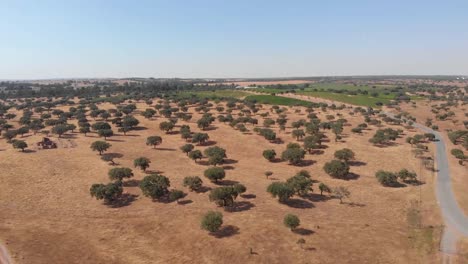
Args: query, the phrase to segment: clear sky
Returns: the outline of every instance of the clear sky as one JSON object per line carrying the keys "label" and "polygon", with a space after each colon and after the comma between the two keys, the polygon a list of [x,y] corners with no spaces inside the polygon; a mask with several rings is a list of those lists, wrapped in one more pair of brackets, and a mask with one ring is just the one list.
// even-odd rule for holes
{"label": "clear sky", "polygon": [[351,0],[310,0],[306,1],[242,0],[184,0],[123,1],[113,0],[40,0],[0,0],[0,79],[68,78],[73,77],[281,77],[292,76],[357,75],[412,74],[459,74],[468,75],[468,0],[423,0],[372,0],[367,1]]}

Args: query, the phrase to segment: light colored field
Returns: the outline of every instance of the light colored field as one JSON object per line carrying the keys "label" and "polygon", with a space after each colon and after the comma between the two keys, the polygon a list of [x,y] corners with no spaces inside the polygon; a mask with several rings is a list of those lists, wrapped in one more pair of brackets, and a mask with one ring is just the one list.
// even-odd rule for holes
{"label": "light colored field", "polygon": [[[111,208],[89,197],[89,187],[94,183],[107,182],[107,172],[111,167],[101,160],[88,146],[98,138],[92,133],[86,137],[80,134],[70,134],[62,139],[52,138],[60,144],[57,150],[35,150],[30,153],[21,153],[0,139],[0,166],[2,178],[0,182],[0,237],[5,242],[17,264],[54,263],[438,263],[437,240],[440,221],[433,191],[433,173],[422,169],[419,160],[413,157],[410,145],[404,143],[404,138],[399,139],[396,146],[381,148],[372,146],[367,142],[377,128],[372,128],[359,136],[350,133],[350,129],[364,120],[359,116],[354,117],[342,112],[352,125],[345,127],[343,143],[326,142],[323,154],[305,156],[313,164],[303,167],[294,167],[285,162],[269,163],[262,156],[262,150],[273,148],[278,153],[285,149],[286,144],[294,141],[290,134],[291,128],[278,134],[286,143],[273,144],[254,134],[244,134],[216,121],[214,130],[207,131],[216,145],[226,149],[232,168],[228,170],[226,179],[246,185],[249,198],[237,198],[242,205],[238,212],[227,212],[208,201],[208,193],[189,193],[185,200],[192,202],[182,205],[153,202],[142,195],[138,187],[125,187],[123,191],[139,196],[131,204],[118,208]],[[115,160],[122,166],[132,167],[132,160],[140,156],[148,157],[153,162],[148,170],[158,171],[170,179],[172,188],[183,189],[181,182],[185,176],[197,175],[203,178],[206,186],[216,187],[202,176],[207,166],[196,164],[178,149],[186,142],[178,135],[165,135],[157,126],[164,118],[148,120],[139,117],[142,126],[148,129],[129,132],[127,136],[114,136],[109,141],[112,145],[109,153],[121,153],[123,157]],[[332,186],[347,186],[353,195],[343,205],[335,199],[320,200],[317,184],[313,185],[315,193],[310,200],[294,198],[295,207],[279,203],[266,192],[267,185],[276,180],[285,180],[301,169],[307,169],[314,179]],[[351,171],[360,176],[356,179],[347,181],[329,178],[322,169],[324,163],[332,159],[334,151],[345,147],[352,148],[362,166],[352,166]],[[403,168],[415,171],[426,184],[401,188],[387,188],[379,185],[373,175],[380,169],[395,171]],[[224,215],[224,225],[236,230],[226,237],[216,238],[200,229],[200,218],[208,210],[222,211]],[[289,213],[297,214],[301,220],[301,227],[313,233],[299,236],[283,226],[283,216]],[[151,135],[161,135],[164,142],[155,150],[145,145],[145,138]],[[294,113],[291,107],[288,124],[307,115]],[[31,147],[41,137],[29,135],[24,138]],[[200,115],[196,114],[189,124],[193,131],[199,131],[195,124]],[[303,250],[295,243],[301,237],[307,240]],[[141,180],[145,174],[135,168],[135,179]],[[421,220],[424,234],[412,228]],[[414,211],[414,202],[421,198],[423,206]],[[263,174],[266,170],[274,172],[268,181]],[[322,119],[333,111],[318,114]],[[145,109],[147,105],[140,103],[138,109]],[[406,131],[407,136],[418,131]],[[108,103],[100,108],[111,108]],[[269,111],[266,105],[261,112]],[[256,254],[249,254],[250,247]],[[262,117],[256,116],[262,125]]]}
{"label": "light colored field", "polygon": [[439,126],[439,130],[444,137],[447,148],[447,155],[449,162],[450,171],[452,182],[452,186],[454,190],[456,198],[460,207],[464,210],[465,214],[468,214],[468,192],[466,191],[468,188],[468,183],[467,179],[468,171],[467,164],[465,161],[464,166],[459,165],[457,159],[449,152],[455,148],[464,149],[459,145],[455,145],[448,139],[447,130],[460,130],[464,129],[463,122],[466,118],[463,114],[467,112],[468,106],[451,107],[451,109],[456,115],[444,121],[436,120],[435,114],[431,112],[431,104],[437,104],[436,102],[420,101],[416,103],[416,107],[414,107],[409,104],[402,104],[401,107],[402,111],[406,111],[417,118],[418,122],[424,124],[425,120],[431,117],[433,124],[434,124]]}

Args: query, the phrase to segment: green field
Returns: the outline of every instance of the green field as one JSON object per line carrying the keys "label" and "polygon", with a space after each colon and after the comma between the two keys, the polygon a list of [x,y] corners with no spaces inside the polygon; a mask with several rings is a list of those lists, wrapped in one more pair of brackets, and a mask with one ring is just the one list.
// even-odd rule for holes
{"label": "green field", "polygon": [[241,99],[249,95],[249,93],[243,91],[233,90],[216,90],[212,91],[186,91],[178,93],[177,96],[179,98],[189,98],[193,97],[202,98],[214,99],[219,98],[232,98]]}
{"label": "green field", "polygon": [[387,95],[381,94],[380,93],[378,97],[374,97],[366,95],[351,95],[338,93],[326,92],[301,91],[296,93],[297,94],[320,98],[337,101],[351,104],[355,105],[366,106],[376,107],[378,102],[385,104],[389,102],[393,99],[395,95],[391,94]]}
{"label": "green field", "polygon": [[277,105],[294,106],[298,105],[303,106],[309,106],[313,103],[293,98],[288,98],[279,96],[267,95],[249,95],[244,99],[250,101],[255,100],[259,103],[266,104]]}

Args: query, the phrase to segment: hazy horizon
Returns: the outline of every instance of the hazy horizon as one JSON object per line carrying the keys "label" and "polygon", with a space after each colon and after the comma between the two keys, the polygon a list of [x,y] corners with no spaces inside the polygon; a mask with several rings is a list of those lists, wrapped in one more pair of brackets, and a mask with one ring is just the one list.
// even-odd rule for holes
{"label": "hazy horizon", "polygon": [[393,1],[389,3],[378,3],[374,1],[329,1],[325,2],[295,1],[286,3],[277,1],[240,1],[229,3],[222,3],[218,1],[199,1],[195,3],[182,1],[65,1],[8,1],[0,3],[0,34],[5,38],[0,43],[0,80],[78,79],[147,77],[162,78],[268,78],[409,75],[435,75],[468,76],[468,30],[467,1]]}

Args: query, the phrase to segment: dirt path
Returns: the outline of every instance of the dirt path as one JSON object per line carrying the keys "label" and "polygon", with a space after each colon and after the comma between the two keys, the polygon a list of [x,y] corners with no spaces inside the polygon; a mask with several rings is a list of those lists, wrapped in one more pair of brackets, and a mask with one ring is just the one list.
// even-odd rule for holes
{"label": "dirt path", "polygon": [[0,264],[13,264],[13,263],[9,254],[6,248],[1,244],[0,245]]}
{"label": "dirt path", "polygon": [[[453,262],[453,258],[457,253],[457,242],[461,236],[468,237],[468,219],[464,214],[457,202],[451,185],[451,180],[445,143],[443,138],[440,133],[420,124],[415,123],[413,126],[427,133],[433,133],[436,137],[436,141],[433,142],[436,146],[437,178],[435,187],[437,201],[441,209],[445,225],[442,239],[440,245],[440,249],[443,255],[441,260],[444,264]],[[341,104],[341,102],[336,102],[319,98],[313,98],[306,96],[288,94],[283,96],[286,97],[293,98],[315,102],[323,102]],[[394,114],[386,112],[386,114],[392,115]],[[344,104],[348,106],[350,104]]]}

